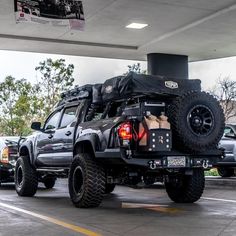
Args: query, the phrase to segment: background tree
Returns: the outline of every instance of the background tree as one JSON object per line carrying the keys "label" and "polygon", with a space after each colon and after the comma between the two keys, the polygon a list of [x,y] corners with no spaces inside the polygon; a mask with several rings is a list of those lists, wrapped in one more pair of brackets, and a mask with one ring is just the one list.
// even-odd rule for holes
{"label": "background tree", "polygon": [[217,85],[210,91],[220,102],[225,114],[226,121],[235,116],[236,116],[236,81],[233,81],[228,77],[222,79],[220,78],[219,77]]}
{"label": "background tree", "polygon": [[41,94],[39,98],[37,99],[41,100],[42,105],[44,113],[45,114],[41,114],[45,117],[51,112],[58,101],[62,92],[68,90],[73,87],[74,81],[73,75],[74,69],[74,65],[72,64],[66,65],[64,59],[53,60],[51,59],[46,59],[46,60],[39,63],[39,66],[36,67],[35,70],[40,73],[40,78],[38,84],[39,93]]}
{"label": "background tree", "polygon": [[133,72],[139,74],[146,74],[147,73],[146,70],[142,70],[141,65],[140,63],[134,63],[136,64],[128,65],[128,71],[125,73],[123,74],[126,75],[131,72]]}
{"label": "background tree", "polygon": [[39,109],[39,103],[34,101],[37,101],[37,89],[24,79],[18,80],[8,75],[0,85],[0,127],[2,135],[27,135],[31,132],[29,123],[36,114]]}
{"label": "background tree", "polygon": [[74,67],[72,64],[66,65],[64,59],[55,60],[47,59],[47,60],[40,62],[38,67],[34,68],[41,74],[37,84],[32,84],[24,79],[18,80],[10,76],[6,77],[4,81],[0,85],[0,134],[12,136],[27,135],[32,132],[30,125],[32,121],[44,121],[53,108],[60,99],[60,93],[69,89],[73,86],[74,80],[73,75]]}

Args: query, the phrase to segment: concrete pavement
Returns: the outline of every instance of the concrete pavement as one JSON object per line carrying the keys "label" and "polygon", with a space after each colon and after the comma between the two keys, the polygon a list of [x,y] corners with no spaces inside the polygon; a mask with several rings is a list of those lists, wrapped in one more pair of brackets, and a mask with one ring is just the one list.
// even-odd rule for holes
{"label": "concrete pavement", "polygon": [[13,185],[3,185],[0,189],[0,236],[19,235],[33,235],[37,236],[48,235],[83,235],[96,236],[100,235],[109,236],[113,235],[142,236],[155,236],[164,235],[173,236],[184,235],[193,236],[198,235],[217,236],[215,235],[225,236],[236,235],[236,193],[234,189],[225,189],[207,188],[202,199],[194,204],[174,204],[167,196],[165,190],[162,186],[155,186],[154,188],[140,189],[134,189],[118,186],[113,193],[106,196],[102,204],[99,208],[91,209],[78,209],[74,207],[70,201],[67,188],[67,180],[59,180],[53,190],[47,190],[40,187],[35,197],[31,198],[23,198],[16,195]]}

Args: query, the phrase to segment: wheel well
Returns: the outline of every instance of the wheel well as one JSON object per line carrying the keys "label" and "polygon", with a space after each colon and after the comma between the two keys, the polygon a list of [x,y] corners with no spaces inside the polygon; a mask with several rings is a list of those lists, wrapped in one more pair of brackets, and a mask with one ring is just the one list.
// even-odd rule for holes
{"label": "wheel well", "polygon": [[20,151],[19,156],[29,156],[29,151],[27,147],[25,146],[21,148]]}
{"label": "wheel well", "polygon": [[74,155],[80,153],[89,153],[94,155],[94,149],[91,142],[86,140],[87,141],[82,141],[78,143],[75,145],[73,153]]}

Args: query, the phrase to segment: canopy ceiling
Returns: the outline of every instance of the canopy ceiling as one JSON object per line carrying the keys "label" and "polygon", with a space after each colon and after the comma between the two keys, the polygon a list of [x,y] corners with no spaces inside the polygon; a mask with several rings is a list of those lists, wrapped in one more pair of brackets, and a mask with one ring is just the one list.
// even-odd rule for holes
{"label": "canopy ceiling", "polygon": [[[176,54],[189,55],[190,61],[227,57],[236,55],[236,0],[120,0],[83,0],[86,22],[84,31],[78,31],[37,24],[25,23],[16,24],[14,13],[14,0],[0,0],[0,49],[34,52],[64,54],[71,55],[86,56],[140,60],[146,60],[146,54],[154,52]],[[140,30],[128,29],[125,26],[133,22],[149,24],[146,28]]]}

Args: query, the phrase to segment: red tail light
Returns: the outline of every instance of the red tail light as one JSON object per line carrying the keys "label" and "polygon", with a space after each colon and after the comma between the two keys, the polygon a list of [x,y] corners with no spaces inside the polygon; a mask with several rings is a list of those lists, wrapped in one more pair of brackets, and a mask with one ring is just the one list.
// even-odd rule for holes
{"label": "red tail light", "polygon": [[132,126],[130,122],[126,122],[128,123],[124,123],[119,126],[118,130],[118,134],[121,139],[126,140],[131,140],[133,136],[132,133]]}

